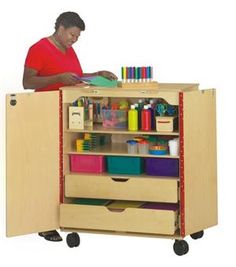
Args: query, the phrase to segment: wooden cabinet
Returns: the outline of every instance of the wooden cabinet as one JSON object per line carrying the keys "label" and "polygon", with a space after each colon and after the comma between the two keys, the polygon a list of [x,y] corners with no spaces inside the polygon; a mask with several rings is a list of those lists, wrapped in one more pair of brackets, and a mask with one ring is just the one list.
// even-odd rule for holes
{"label": "wooden cabinet", "polygon": [[[53,229],[59,227],[63,230],[84,231],[93,232],[150,235],[176,239],[177,251],[180,246],[185,246],[185,250],[179,253],[187,254],[186,243],[179,244],[185,236],[200,232],[207,228],[217,224],[217,185],[216,162],[216,94],[215,89],[199,90],[197,84],[159,84],[159,89],[128,89],[120,88],[64,87],[58,92],[34,93],[7,95],[7,235],[11,236]],[[110,101],[126,100],[130,102],[145,99],[163,100],[168,104],[176,106],[178,110],[178,128],[171,132],[145,131],[129,131],[125,128],[121,129],[104,128],[101,123],[93,123],[93,127],[85,125],[84,129],[80,130],[69,129],[69,106],[80,97],[91,99],[99,99],[106,98]],[[174,159],[178,161],[178,176],[151,176],[145,173],[139,174],[112,174],[107,171],[100,173],[76,173],[71,171],[70,164],[70,157],[72,155],[95,155],[127,157],[132,156],[144,159],[153,158]],[[158,137],[179,138],[179,145],[180,151],[178,156],[162,155],[127,155],[126,139],[139,135],[146,135]],[[121,210],[115,210],[106,205],[100,205],[76,203],[75,199],[103,199],[111,201],[127,201],[131,203],[160,203],[164,206],[159,209],[130,206]],[[110,138],[110,143],[90,151],[76,152],[76,138],[86,133],[104,135]],[[166,205],[176,205],[175,209],[164,208]]]}

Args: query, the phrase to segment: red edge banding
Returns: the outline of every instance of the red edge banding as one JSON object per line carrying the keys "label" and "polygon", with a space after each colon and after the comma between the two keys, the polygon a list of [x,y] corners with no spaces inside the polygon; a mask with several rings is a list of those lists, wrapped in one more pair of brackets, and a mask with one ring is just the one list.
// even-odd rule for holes
{"label": "red edge banding", "polygon": [[60,185],[59,192],[59,197],[60,203],[63,203],[64,195],[64,190],[63,173],[63,125],[62,108],[62,92],[63,91],[59,90],[59,187]]}
{"label": "red edge banding", "polygon": [[180,229],[180,235],[183,237],[185,237],[185,191],[184,187],[185,183],[184,178],[184,124],[183,115],[184,117],[183,110],[183,106],[184,96],[183,92],[180,92],[179,95],[179,124],[180,152],[180,156],[179,154],[180,160],[180,224],[181,222]]}

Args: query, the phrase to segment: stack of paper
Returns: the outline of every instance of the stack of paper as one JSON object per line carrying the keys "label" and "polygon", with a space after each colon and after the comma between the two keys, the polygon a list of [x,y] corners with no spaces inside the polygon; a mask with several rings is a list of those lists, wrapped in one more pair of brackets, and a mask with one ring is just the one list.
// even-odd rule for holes
{"label": "stack of paper", "polygon": [[102,76],[88,76],[86,77],[77,77],[77,79],[90,85],[102,87],[117,87],[117,80],[110,80],[106,78],[105,78]]}

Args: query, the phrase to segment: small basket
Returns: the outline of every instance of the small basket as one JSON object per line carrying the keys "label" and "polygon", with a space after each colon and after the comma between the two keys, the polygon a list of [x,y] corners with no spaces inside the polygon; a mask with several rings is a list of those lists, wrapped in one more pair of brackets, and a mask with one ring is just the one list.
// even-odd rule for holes
{"label": "small basket", "polygon": [[169,116],[156,116],[156,131],[159,132],[173,132],[177,127],[177,117]]}

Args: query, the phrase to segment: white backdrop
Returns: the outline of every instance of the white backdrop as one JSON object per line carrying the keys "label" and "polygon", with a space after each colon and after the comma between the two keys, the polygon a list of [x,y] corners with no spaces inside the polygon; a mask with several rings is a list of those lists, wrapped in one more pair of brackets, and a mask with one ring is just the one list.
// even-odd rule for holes
{"label": "white backdrop", "polygon": [[[0,20],[1,30],[0,53],[1,137],[0,141],[1,149],[0,159],[1,165],[1,189],[0,237],[1,255],[0,260],[1,266],[9,266],[15,264],[19,266],[44,266],[50,264],[57,266],[73,265],[84,266],[157,266],[161,264],[168,266],[172,264],[176,266],[198,266],[217,263],[224,264],[226,259],[235,263],[234,247],[236,220],[235,211],[235,192],[236,182],[234,166],[236,148],[235,143],[234,111],[235,101],[235,73],[236,51],[235,30],[236,20],[234,2],[229,0],[154,0],[136,1],[122,0],[116,1],[102,0],[96,1],[86,0],[48,1],[9,0],[0,2]],[[13,238],[5,238],[5,94],[24,91],[21,84],[24,60],[29,46],[41,38],[52,34],[56,17],[64,11],[74,11],[79,13],[86,23],[86,31],[82,33],[78,42],[74,47],[80,59],[83,69],[87,72],[105,69],[111,70],[120,77],[120,67],[126,65],[150,65],[154,67],[154,78],[160,82],[200,82],[200,88],[217,88],[218,185],[219,189],[219,225],[206,231],[203,239],[195,241],[188,238],[190,249],[189,253],[181,258],[175,256],[172,249],[173,241],[162,239],[101,235],[81,234],[81,247],[69,250],[65,242],[57,243],[47,242],[35,235],[31,235]],[[64,240],[66,233],[62,233]],[[3,265],[4,260],[8,261]]]}

